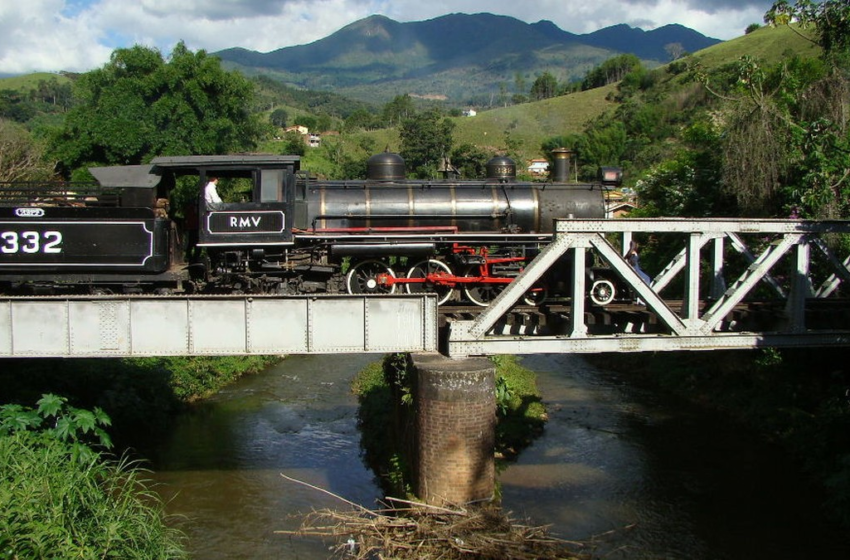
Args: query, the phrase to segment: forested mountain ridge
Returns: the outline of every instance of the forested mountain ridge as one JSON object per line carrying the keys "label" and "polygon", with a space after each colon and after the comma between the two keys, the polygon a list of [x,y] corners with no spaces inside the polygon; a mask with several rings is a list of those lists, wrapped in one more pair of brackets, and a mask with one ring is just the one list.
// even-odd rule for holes
{"label": "forested mountain ridge", "polygon": [[580,81],[588,71],[610,57],[623,53],[634,54],[651,66],[670,61],[672,50],[679,53],[693,52],[720,42],[679,25],[669,25],[648,32],[620,25],[579,36],[562,30],[549,21],[528,24],[511,17],[482,13],[478,14],[451,14],[425,21],[400,23],[384,16],[372,16],[353,23],[327,37],[306,45],[286,47],[265,54],[236,47],[214,53],[229,67],[238,69],[248,75],[262,74],[295,86],[317,90],[331,90],[354,98],[385,101],[398,94],[409,93],[415,96],[439,98],[455,104],[467,103],[505,89],[518,78],[530,81],[543,72],[550,72],[561,82]]}

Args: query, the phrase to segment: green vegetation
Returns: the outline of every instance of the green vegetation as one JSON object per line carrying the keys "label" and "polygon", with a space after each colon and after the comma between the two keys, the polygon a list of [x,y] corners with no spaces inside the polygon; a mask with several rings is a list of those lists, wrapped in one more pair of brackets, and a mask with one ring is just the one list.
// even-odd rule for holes
{"label": "green vegetation", "polygon": [[[774,24],[792,24],[779,29],[757,29],[745,36],[650,71],[637,64],[615,66],[625,71],[610,98],[616,102],[610,110],[588,121],[581,133],[553,136],[542,143],[544,150],[561,144],[576,150],[582,163],[579,175],[589,180],[599,165],[623,166],[628,183],[635,188],[641,207],[636,215],[694,217],[715,216],[841,218],[850,215],[850,128],[846,119],[847,93],[850,89],[850,54],[840,32],[850,19],[844,2],[825,2],[815,5],[802,1],[779,17],[770,11],[765,19]],[[764,59],[753,55],[764,51]]]}
{"label": "green vegetation", "polygon": [[585,90],[597,88],[618,82],[624,79],[626,75],[643,66],[639,58],[630,54],[625,54],[609,59],[588,73],[582,82],[581,89]]}
{"label": "green vegetation", "polygon": [[9,78],[0,80],[0,118],[20,123],[39,123],[38,117],[61,115],[72,105],[72,88],[70,78],[64,75],[57,75],[45,73],[38,73],[29,75]]}
{"label": "green vegetation", "polygon": [[498,458],[508,460],[513,459],[541,433],[547,419],[546,411],[536,385],[536,374],[520,365],[515,356],[503,355],[490,357],[496,366],[496,382],[498,421],[496,429],[496,453]]}
{"label": "green vegetation", "polygon": [[275,356],[200,356],[196,357],[175,357],[145,358],[122,360],[124,364],[138,370],[147,371],[152,375],[168,374],[169,378],[168,383],[176,398],[182,402],[189,402],[207,397],[240,378],[244,375],[259,372],[282,358]]}
{"label": "green vegetation", "polygon": [[455,125],[449,120],[441,117],[440,112],[432,110],[414,115],[403,120],[400,126],[401,147],[400,154],[404,157],[408,173],[417,178],[435,178],[440,177],[440,166],[450,153],[452,142],[452,131]]}
{"label": "green vegetation", "polygon": [[697,63],[707,68],[717,68],[746,56],[771,64],[780,63],[790,52],[802,57],[814,58],[819,56],[820,48],[815,44],[801,37],[789,27],[775,27],[763,26],[744,36],[738,37],[695,53],[686,59]]}
{"label": "green vegetation", "polygon": [[[366,461],[380,477],[388,494],[402,496],[411,494],[408,458],[413,453],[412,442],[413,378],[412,362],[408,354],[389,354],[382,363],[372,364],[357,375],[352,383],[352,389],[359,399],[359,420],[362,430],[362,445],[366,452]],[[513,356],[500,356],[493,360],[496,366],[496,397],[497,401],[496,456],[501,461],[512,459],[541,433],[546,420],[546,413],[536,386],[534,373],[520,366]]]}
{"label": "green vegetation", "polygon": [[0,406],[0,511],[0,558],[139,558],[183,558],[180,533],[166,525],[163,505],[156,494],[146,489],[142,471],[125,460],[115,461],[99,450],[108,447],[109,439],[104,429],[110,420],[101,409],[91,411],[68,406],[65,399],[49,394],[41,397],[35,410],[17,405]]}
{"label": "green vegetation", "polygon": [[173,357],[130,359],[71,359],[5,360],[0,375],[0,384],[3,388],[0,404],[23,404],[33,402],[43,393],[61,394],[77,407],[103,409],[113,421],[111,432],[119,446],[131,441],[137,445],[145,438],[153,438],[167,430],[172,416],[188,403],[209,396],[244,375],[260,371],[281,358],[272,356],[228,356],[224,357]]}
{"label": "green vegetation", "polygon": [[208,154],[225,153],[253,148],[262,131],[256,115],[249,113],[254,88],[242,75],[221,71],[219,60],[201,51],[193,53],[179,42],[166,63],[159,51],[138,45],[127,49],[117,49],[103,68],[81,75],[75,84],[76,103],[67,114],[61,129],[52,139],[52,153],[70,169],[75,170],[91,162],[111,164],[140,164],[161,155]]}
{"label": "green vegetation", "polygon": [[14,122],[0,119],[0,158],[3,162],[0,166],[0,181],[32,181],[45,180],[51,177],[53,170],[44,157],[43,145],[34,139],[31,133],[22,126]]}

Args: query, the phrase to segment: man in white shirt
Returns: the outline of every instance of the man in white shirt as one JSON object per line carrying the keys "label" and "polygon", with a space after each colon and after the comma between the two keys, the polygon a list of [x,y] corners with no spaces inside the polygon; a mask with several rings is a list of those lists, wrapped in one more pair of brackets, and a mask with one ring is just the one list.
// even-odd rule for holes
{"label": "man in white shirt", "polygon": [[217,204],[222,203],[222,199],[220,197],[217,192],[218,177],[210,177],[209,181],[204,189],[204,199],[207,204]]}

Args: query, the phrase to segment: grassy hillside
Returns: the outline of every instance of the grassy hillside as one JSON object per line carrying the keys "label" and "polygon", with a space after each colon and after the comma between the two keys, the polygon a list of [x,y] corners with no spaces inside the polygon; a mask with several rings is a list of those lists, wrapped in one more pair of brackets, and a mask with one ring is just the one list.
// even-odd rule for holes
{"label": "grassy hillside", "polygon": [[748,34],[694,53],[693,58],[708,68],[716,67],[739,59],[745,55],[771,63],[777,63],[791,53],[807,57],[817,57],[820,52],[819,46],[805,39],[788,27],[781,27],[775,28],[763,27]]}
{"label": "grassy hillside", "polygon": [[[585,124],[616,105],[606,98],[617,86],[610,86],[554,98],[538,102],[517,105],[480,112],[474,117],[458,117],[451,119],[455,122],[454,147],[467,143],[475,145],[488,153],[503,152],[506,148],[506,133],[510,135],[511,141],[520,143],[519,151],[523,159],[528,160],[544,156],[540,149],[542,141],[549,137],[582,131]],[[385,150],[397,151],[401,148],[398,131],[393,128],[342,135],[329,141],[343,143],[347,153],[359,157],[369,156],[361,146],[373,146],[372,153]],[[308,150],[305,160],[305,166],[320,159],[315,150]]]}
{"label": "grassy hillside", "polygon": [[505,148],[505,133],[510,134],[511,139],[521,142],[521,153],[529,158],[542,156],[539,152],[541,142],[548,137],[582,131],[584,125],[615,105],[606,99],[611,92],[615,90],[615,85],[553,98],[537,102],[517,105],[482,112],[474,117],[462,117],[455,119],[457,126],[454,137],[456,144],[469,143],[494,151]]}
{"label": "grassy hillside", "polygon": [[67,83],[71,80],[66,76],[58,74],[42,72],[18,76],[4,78],[0,78],[0,90],[27,91],[37,88],[40,81],[48,81],[55,78],[59,84]]}
{"label": "grassy hillside", "polygon": [[[609,99],[617,89],[617,83],[605,87],[540,101],[481,112],[476,117],[456,119],[455,144],[468,143],[493,151],[505,148],[505,131],[521,143],[521,153],[527,159],[544,156],[540,151],[541,141],[553,136],[582,131],[584,124],[607,111],[616,108],[617,104]],[[715,45],[695,53],[685,61],[690,64],[697,62],[709,70],[735,61],[746,55],[770,63],[776,63],[792,54],[809,57],[819,56],[819,48],[787,27],[771,28],[765,27],[730,41]],[[657,92],[664,91],[668,99],[685,93],[695,86],[681,75],[677,76],[666,75],[656,87]]]}

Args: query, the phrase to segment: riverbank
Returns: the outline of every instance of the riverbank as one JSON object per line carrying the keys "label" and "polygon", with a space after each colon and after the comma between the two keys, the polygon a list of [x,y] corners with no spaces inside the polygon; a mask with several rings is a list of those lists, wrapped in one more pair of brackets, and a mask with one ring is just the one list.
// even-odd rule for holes
{"label": "riverbank", "polygon": [[167,430],[172,416],[191,403],[209,397],[243,376],[259,372],[284,358],[278,356],[200,356],[196,357],[166,357],[131,359],[6,359],[0,372],[0,385],[3,389],[0,404],[16,404],[29,405],[37,401],[43,394],[50,393],[66,397],[73,406],[90,409],[97,407],[102,409],[113,419],[110,434],[119,450],[127,441],[139,446],[139,437],[150,438]]}
{"label": "riverbank", "polygon": [[823,492],[825,505],[844,526],[850,527],[850,371],[848,367],[849,349],[799,349],[781,350],[766,350],[660,353],[606,354],[587,357],[591,363],[629,375],[630,382],[670,394],[696,405],[718,411],[786,450]]}

